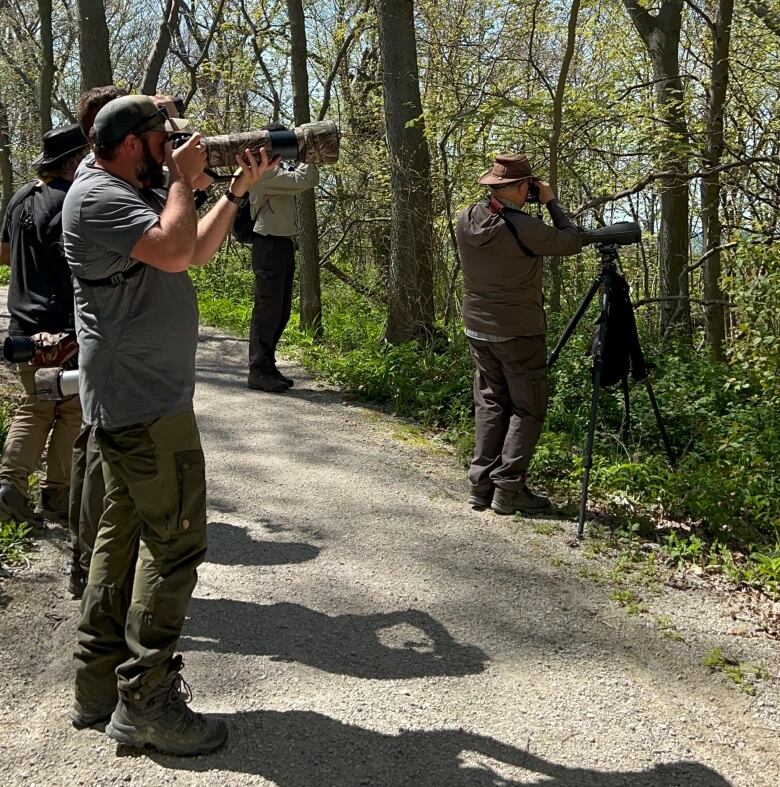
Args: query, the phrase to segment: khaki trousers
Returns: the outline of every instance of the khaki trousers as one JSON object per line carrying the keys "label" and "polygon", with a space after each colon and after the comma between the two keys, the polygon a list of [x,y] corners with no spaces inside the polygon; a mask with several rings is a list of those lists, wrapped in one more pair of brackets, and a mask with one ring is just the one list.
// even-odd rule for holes
{"label": "khaki trousers", "polygon": [[545,336],[520,337],[502,342],[487,342],[468,338],[470,350],[476,369],[474,383],[475,421],[475,454],[468,473],[469,484],[477,491],[487,492],[495,486],[516,491],[523,487],[526,474],[541,433],[547,409],[549,390],[546,363]]}
{"label": "khaki trousers", "polygon": [[95,433],[101,456],[106,487],[105,506],[100,522],[82,602],[76,654],[76,700],[86,713],[112,706],[118,690],[128,702],[143,705],[166,676],[183,624],[188,604],[197,579],[197,568],[206,553],[206,496],[204,459],[194,413],[190,411],[119,429],[96,428]]}
{"label": "khaki trousers", "polygon": [[[45,475],[40,484],[41,489],[59,490],[69,486],[73,445],[81,426],[82,413],[79,397],[75,396],[59,401],[43,401],[27,395],[18,409],[10,426],[0,462],[0,481],[12,482],[23,495],[27,494],[29,477],[38,467],[48,437],[49,439]],[[19,372],[25,391],[33,391],[34,369],[28,366],[20,366]]]}

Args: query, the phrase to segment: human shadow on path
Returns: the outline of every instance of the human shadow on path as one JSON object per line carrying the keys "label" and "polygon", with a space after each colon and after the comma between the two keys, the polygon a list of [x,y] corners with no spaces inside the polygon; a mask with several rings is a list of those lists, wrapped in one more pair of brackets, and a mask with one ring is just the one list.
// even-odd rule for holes
{"label": "human shadow on path", "polygon": [[272,660],[300,662],[332,673],[370,679],[402,679],[436,676],[460,676],[482,672],[488,657],[478,647],[458,644],[442,625],[425,612],[412,609],[387,613],[330,616],[297,604],[289,603],[262,605],[234,600],[193,598],[179,645],[182,651],[210,651],[271,656]]}
{"label": "human shadow on path", "polygon": [[[230,737],[226,748],[205,758],[186,759],[154,754],[148,755],[162,767],[198,772],[222,770],[257,775],[281,787],[357,787],[364,784],[373,787],[511,787],[533,785],[549,787],[731,787],[730,783],[714,770],[700,763],[687,761],[657,764],[646,770],[608,772],[560,765],[487,736],[455,729],[429,730],[404,730],[397,734],[385,734],[353,725],[310,711],[261,711],[238,712],[228,717]],[[524,769],[523,782],[508,777],[506,766]]]}
{"label": "human shadow on path", "polygon": [[302,563],[316,558],[320,554],[320,549],[308,543],[296,542],[259,541],[252,538],[243,527],[223,522],[209,522],[209,542],[206,560],[211,563],[226,565],[274,565]]}

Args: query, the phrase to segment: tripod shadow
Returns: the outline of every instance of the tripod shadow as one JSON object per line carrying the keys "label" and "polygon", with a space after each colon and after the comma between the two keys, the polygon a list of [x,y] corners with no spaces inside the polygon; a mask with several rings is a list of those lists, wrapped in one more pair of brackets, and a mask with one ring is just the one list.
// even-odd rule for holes
{"label": "tripod shadow", "polygon": [[426,613],[413,609],[388,613],[330,616],[297,604],[281,603],[266,606],[233,600],[193,598],[179,646],[183,650],[197,650],[270,656],[275,661],[300,662],[332,673],[370,679],[402,679],[436,676],[460,676],[482,672],[488,659],[480,648],[458,644],[442,625]]}
{"label": "tripod shadow", "polygon": [[319,548],[307,543],[293,542],[258,541],[251,538],[244,528],[224,522],[209,522],[209,543],[207,555],[208,562],[226,565],[274,565],[302,563],[316,558],[320,552]]}
{"label": "tripod shadow", "polygon": [[[373,787],[518,787],[523,784],[553,787],[731,787],[730,783],[712,769],[694,761],[658,764],[647,770],[606,772],[560,765],[490,737],[460,730],[404,730],[397,734],[386,734],[345,723],[312,711],[252,711],[236,713],[229,718],[230,738],[227,747],[206,758],[187,759],[155,754],[147,755],[163,767],[199,772],[221,770],[255,774],[281,787],[357,787],[364,784]],[[520,782],[507,774],[519,768],[526,772]]]}

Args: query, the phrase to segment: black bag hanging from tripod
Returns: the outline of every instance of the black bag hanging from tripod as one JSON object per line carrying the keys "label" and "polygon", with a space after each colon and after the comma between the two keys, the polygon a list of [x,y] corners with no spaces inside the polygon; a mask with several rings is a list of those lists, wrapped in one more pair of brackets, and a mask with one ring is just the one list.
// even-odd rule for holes
{"label": "black bag hanging from tripod", "polygon": [[608,314],[600,319],[594,334],[591,355],[596,356],[599,330],[598,326],[602,319],[606,319],[607,325],[602,351],[602,366],[599,384],[604,388],[626,381],[629,372],[635,381],[644,380],[648,375],[648,368],[640,345],[634,310],[631,303],[629,286],[625,278],[617,272],[613,276]]}

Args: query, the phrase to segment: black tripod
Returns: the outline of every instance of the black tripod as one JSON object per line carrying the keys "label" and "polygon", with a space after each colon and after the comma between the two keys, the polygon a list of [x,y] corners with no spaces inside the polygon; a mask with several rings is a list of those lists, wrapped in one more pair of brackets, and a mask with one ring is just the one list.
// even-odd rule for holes
{"label": "black tripod", "polygon": [[627,374],[630,366],[633,379],[644,381],[649,395],[650,401],[670,463],[674,468],[675,458],[661,416],[638,339],[634,317],[628,298],[628,286],[618,270],[618,252],[616,243],[597,243],[601,264],[601,269],[578,307],[548,359],[547,366],[551,368],[599,289],[602,288],[601,303],[601,312],[597,322],[598,328],[592,354],[592,395],[589,426],[584,456],[584,470],[577,536],[582,539],[584,529],[596,418],[598,406],[598,394],[600,385],[610,385],[613,381],[603,381],[605,353],[610,319],[617,305],[618,292],[628,304],[630,310],[625,316],[631,326],[626,326],[631,333],[629,344],[630,348],[625,351],[625,371],[621,379],[623,387],[625,407],[624,424],[628,423],[629,409]]}

